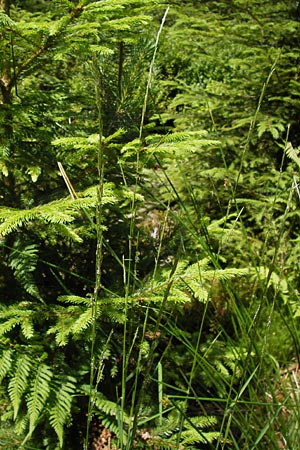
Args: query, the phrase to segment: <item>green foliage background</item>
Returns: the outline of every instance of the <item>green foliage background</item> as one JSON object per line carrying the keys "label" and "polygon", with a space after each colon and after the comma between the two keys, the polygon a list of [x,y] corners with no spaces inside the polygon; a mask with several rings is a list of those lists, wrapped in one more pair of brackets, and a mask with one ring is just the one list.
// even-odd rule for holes
{"label": "green foliage background", "polygon": [[0,299],[0,449],[95,449],[101,444],[112,449],[243,449],[296,448],[299,441],[299,276],[299,112],[299,2],[225,0],[221,1],[81,0],[34,1],[0,0]]}

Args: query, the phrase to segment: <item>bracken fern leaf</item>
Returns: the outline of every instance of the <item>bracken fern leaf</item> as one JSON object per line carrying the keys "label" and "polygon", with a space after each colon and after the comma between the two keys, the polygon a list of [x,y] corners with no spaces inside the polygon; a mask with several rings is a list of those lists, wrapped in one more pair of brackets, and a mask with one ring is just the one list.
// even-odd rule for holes
{"label": "bracken fern leaf", "polygon": [[11,378],[8,389],[9,395],[14,411],[14,420],[17,417],[22,398],[23,395],[27,387],[28,383],[28,376],[31,370],[32,364],[29,355],[22,355],[17,361],[15,369],[15,375]]}
{"label": "bracken fern leaf", "polygon": [[284,148],[286,155],[295,162],[298,166],[300,169],[300,167],[299,148],[295,149],[291,143],[292,142],[288,142],[286,146]]}
{"label": "bracken fern leaf", "polygon": [[30,302],[22,302],[17,305],[12,305],[0,311],[0,320],[3,321],[0,325],[0,336],[5,334],[12,330],[16,326],[20,324],[23,335],[28,339],[32,337],[34,333],[33,320],[35,312]]}
{"label": "bracken fern leaf", "polygon": [[10,350],[4,350],[1,357],[0,362],[0,384],[9,371],[11,367],[12,361],[12,357],[13,351],[9,349]]}
{"label": "bracken fern leaf", "polygon": [[63,381],[60,387],[57,391],[55,399],[55,403],[50,412],[50,424],[54,429],[58,437],[61,448],[63,443],[63,436],[64,426],[70,414],[73,396],[76,388],[75,383],[75,379],[69,376],[68,379]]}
{"label": "bracken fern leaf", "polygon": [[38,366],[35,378],[32,382],[29,394],[27,396],[27,405],[29,417],[29,435],[31,435],[37,423],[38,419],[48,397],[50,390],[50,381],[52,377],[52,373],[49,367],[44,364]]}
{"label": "bracken fern leaf", "polygon": [[40,299],[40,295],[32,274],[35,270],[38,260],[38,249],[36,245],[32,244],[28,245],[24,247],[21,242],[17,240],[12,251],[9,256],[9,261],[10,265],[14,272],[16,279],[21,285],[28,293],[36,298]]}

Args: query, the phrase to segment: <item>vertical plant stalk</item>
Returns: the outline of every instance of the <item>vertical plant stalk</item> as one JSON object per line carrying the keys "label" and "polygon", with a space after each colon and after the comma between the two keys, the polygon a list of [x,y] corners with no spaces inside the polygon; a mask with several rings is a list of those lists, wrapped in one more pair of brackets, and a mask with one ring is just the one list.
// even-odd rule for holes
{"label": "vertical plant stalk", "polygon": [[[130,355],[127,351],[127,317],[128,303],[130,292],[130,280],[132,271],[133,243],[134,230],[136,215],[136,193],[139,181],[140,163],[139,156],[139,152],[137,152],[136,159],[136,177],[131,209],[131,218],[129,235],[128,264],[127,269],[125,266],[125,260],[123,268],[124,272],[125,302],[124,308],[125,316],[125,320],[124,324],[122,354],[123,352],[122,375],[121,411],[121,425],[123,422],[124,410],[125,406],[126,388],[126,377],[128,362]],[[168,6],[163,16],[156,38],[153,56],[150,64],[149,71],[141,117],[139,132],[139,139],[142,143],[142,136],[148,101],[149,93],[151,85],[153,70],[158,47],[159,39],[169,10]],[[134,417],[132,426],[127,441],[126,447],[127,449],[131,442],[130,435],[133,440],[137,427],[137,418],[141,403],[140,399],[135,400],[135,392],[134,390],[132,401],[132,410],[134,410]],[[120,439],[120,448],[123,448],[123,435],[121,432]],[[121,88],[120,80],[121,82],[120,71],[119,73],[119,87]]]}
{"label": "vertical plant stalk", "polygon": [[161,33],[163,29],[166,18],[169,11],[170,7],[168,6],[165,11],[165,12],[161,21],[160,27],[157,34],[156,38],[154,51],[152,59],[150,64],[149,71],[148,79],[147,83],[142,112],[142,116],[141,119],[139,136],[140,140],[142,139],[142,135],[144,124],[147,107],[148,100],[150,88],[151,86],[152,77],[154,66],[155,61],[158,48],[159,41]]}
{"label": "vertical plant stalk", "polygon": [[[0,71],[0,105],[3,105],[3,110],[4,114],[3,119],[2,130],[0,130],[0,145],[8,149],[8,154],[10,159],[13,160],[14,156],[14,138],[13,119],[14,119],[12,106],[13,102],[13,95],[12,72],[15,71],[12,59],[12,50],[10,51],[7,45],[7,49],[2,57]],[[6,188],[7,192],[5,201],[7,205],[15,207],[19,206],[18,196],[16,194],[16,181],[11,170],[10,171],[8,166],[8,172],[2,181]],[[0,14],[10,15],[11,0],[0,0]],[[12,37],[12,32],[5,31],[5,27],[3,33],[1,31],[1,39],[5,39],[6,35],[10,35],[10,44]],[[13,245],[11,241],[9,245]]]}
{"label": "vertical plant stalk", "polygon": [[[236,193],[240,178],[242,173],[242,169],[246,153],[247,153],[249,149],[250,141],[251,137],[257,121],[258,115],[260,111],[263,100],[265,96],[265,92],[276,69],[277,64],[280,57],[280,52],[277,56],[271,67],[270,71],[261,91],[257,106],[249,127],[248,133],[241,157],[240,164],[236,180],[235,179],[235,184],[232,191],[233,198],[235,202],[236,197]],[[238,207],[237,210],[238,212]]]}
{"label": "vertical plant stalk", "polygon": [[119,55],[118,74],[118,93],[120,100],[122,97],[122,84],[123,74],[124,56],[124,43],[122,40],[119,44]]}
{"label": "vertical plant stalk", "polygon": [[105,164],[104,157],[103,132],[102,107],[102,74],[95,55],[93,57],[93,72],[95,83],[95,97],[98,116],[98,129],[99,135],[97,161],[98,180],[96,214],[96,237],[97,235],[95,281],[94,294],[92,300],[92,314],[90,367],[90,385],[86,432],[84,445],[84,449],[88,450],[89,434],[93,408],[95,401],[95,394],[94,381],[96,372],[95,355],[96,329],[96,323],[98,302],[102,288],[102,273],[103,251],[103,229],[102,225],[103,211],[104,175],[104,168]]}
{"label": "vertical plant stalk", "polygon": [[[138,423],[139,414],[147,387],[150,380],[150,374],[153,367],[154,360],[155,356],[155,351],[157,347],[158,343],[154,338],[151,344],[150,348],[147,362],[143,372],[143,378],[140,386],[139,393],[134,409],[133,421],[132,426],[128,435],[128,441],[126,449],[130,450],[130,446],[136,434]],[[153,335],[156,335],[159,331],[164,314],[166,306],[167,301],[172,287],[179,260],[179,250],[178,254],[175,259],[172,268],[170,272],[169,277],[162,301],[159,309],[157,318],[153,332]]]}
{"label": "vertical plant stalk", "polygon": [[[139,409],[139,403],[140,405],[142,400],[143,394],[143,383],[148,380],[145,380],[145,374],[140,387],[138,387],[139,381],[139,376],[142,371],[142,355],[140,350],[138,357],[136,365],[135,374],[135,378],[133,390],[131,398],[131,406],[130,417],[138,417]],[[167,224],[168,214],[169,210],[167,210],[162,230],[161,232],[159,245],[157,250],[157,254],[155,260],[155,265],[152,278],[152,283],[155,278],[158,267],[158,263],[160,258],[165,231]],[[142,345],[146,331],[149,315],[149,307],[147,307],[144,319],[142,330],[142,339],[140,345]],[[150,355],[152,354],[152,348],[155,349],[157,344],[154,339],[151,344],[148,356],[148,361],[146,362],[146,366],[151,368],[153,364],[153,360],[149,366]],[[159,330],[160,325],[162,317],[162,314],[156,321],[154,334],[156,334]],[[135,431],[128,437],[134,439]],[[161,314],[164,309],[163,307],[160,311]],[[151,286],[151,292],[153,289],[153,284]],[[154,349],[153,352],[154,355]]]}
{"label": "vertical plant stalk", "polygon": [[[186,396],[183,403],[184,405],[182,411],[180,415],[179,430],[177,434],[176,444],[178,449],[179,447],[181,438],[184,426],[185,418],[185,412],[187,409],[188,403],[188,399],[192,390],[193,382],[196,375],[196,368],[198,363],[200,346],[202,334],[204,326],[204,322],[206,317],[209,303],[209,298],[207,297],[205,304],[205,306],[199,328],[198,332],[196,345],[194,351],[194,355],[191,369],[190,374],[188,380],[186,392]],[[201,281],[201,270],[199,266],[199,278]],[[205,436],[202,437],[206,440]]]}
{"label": "vertical plant stalk", "polygon": [[163,370],[161,361],[160,360],[157,367],[158,373],[158,404],[159,422],[159,426],[161,427],[163,423]]}

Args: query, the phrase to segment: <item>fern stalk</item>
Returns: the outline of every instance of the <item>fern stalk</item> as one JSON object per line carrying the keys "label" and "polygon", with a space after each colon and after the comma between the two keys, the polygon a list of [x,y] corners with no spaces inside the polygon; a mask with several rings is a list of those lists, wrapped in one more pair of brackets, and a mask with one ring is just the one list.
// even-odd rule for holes
{"label": "fern stalk", "polygon": [[[133,256],[133,246],[134,230],[136,219],[136,192],[139,183],[140,169],[140,164],[139,151],[137,151],[136,158],[136,166],[135,187],[131,207],[131,216],[128,249],[128,266],[125,265],[125,260],[123,267],[125,290],[125,318],[123,334],[123,348],[122,375],[121,414],[121,427],[124,420],[125,405],[127,369],[131,351],[127,352],[127,346],[126,342],[127,336],[127,315],[130,292],[132,288],[131,281],[132,268]],[[155,60],[158,48],[159,39],[170,7],[167,7],[163,16],[156,38],[153,55],[151,60],[145,94],[139,131],[139,139],[142,145],[142,139],[144,124],[152,78]],[[136,400],[138,380],[139,369],[141,361],[141,352],[139,352],[136,370],[133,392],[131,400],[131,413],[133,416],[133,423],[128,436],[128,440],[126,444],[126,449],[129,449],[137,429],[138,411],[139,411],[142,399],[141,392],[141,388],[138,399]],[[144,336],[148,318],[148,309],[147,309],[143,325],[142,337]],[[119,435],[121,450],[124,446],[123,437],[123,433]],[[134,283],[135,277],[132,282]]]}
{"label": "fern stalk", "polygon": [[157,368],[158,372],[158,404],[159,422],[159,426],[162,426],[163,418],[163,372],[162,363],[159,361]]}
{"label": "fern stalk", "polygon": [[84,445],[84,449],[88,450],[89,434],[90,427],[92,416],[92,412],[95,401],[94,386],[94,382],[96,370],[95,359],[96,327],[97,308],[99,297],[103,287],[102,282],[103,243],[103,230],[102,226],[103,214],[104,177],[104,156],[103,133],[102,106],[102,74],[95,55],[93,57],[93,69],[95,84],[95,96],[98,115],[98,129],[99,135],[97,159],[98,182],[97,195],[96,218],[97,248],[96,246],[96,264],[95,281],[94,294],[92,300],[92,317],[91,340],[90,372],[89,397],[86,432]]}

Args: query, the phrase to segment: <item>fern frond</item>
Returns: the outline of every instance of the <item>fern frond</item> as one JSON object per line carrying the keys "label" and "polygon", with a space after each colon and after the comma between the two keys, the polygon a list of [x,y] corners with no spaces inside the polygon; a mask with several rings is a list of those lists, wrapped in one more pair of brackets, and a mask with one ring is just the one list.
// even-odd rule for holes
{"label": "fern frond", "polygon": [[153,437],[155,438],[151,438],[148,442],[152,447],[158,450],[180,450],[184,449],[180,446],[179,448],[177,443],[168,442],[168,441],[158,437]]}
{"label": "fern frond", "polygon": [[[81,206],[86,209],[89,205],[86,203],[90,201],[90,207],[92,207],[96,204],[97,200],[97,192],[98,186],[91,186],[84,191],[78,193],[79,198],[76,201],[75,207],[80,204],[80,201],[87,202]],[[118,197],[116,194],[116,191],[112,183],[105,183],[103,187],[102,203],[104,205],[117,203]],[[89,199],[92,198],[93,202]]]}
{"label": "fern frond", "polygon": [[14,412],[14,420],[17,417],[22,398],[23,395],[27,387],[28,383],[28,377],[32,367],[32,363],[30,357],[27,355],[22,355],[17,361],[14,375],[11,379],[8,387],[8,391],[10,399],[11,400]]}
{"label": "fern frond", "polygon": [[23,247],[21,241],[17,240],[14,245],[14,247],[9,256],[9,263],[14,272],[16,279],[25,290],[31,295],[36,298],[41,299],[38,288],[31,273],[35,271],[38,260],[38,248],[35,244],[31,244]]}
{"label": "fern frond", "polygon": [[108,316],[110,320],[114,322],[123,323],[126,319],[126,314],[124,308],[124,304],[126,303],[126,299],[123,297],[114,297],[110,298],[107,298],[101,299],[101,304],[100,302],[99,306],[106,316]]}
{"label": "fern frond", "polygon": [[229,379],[230,375],[229,371],[225,365],[224,365],[222,361],[216,360],[212,362],[217,372],[225,379]]}
{"label": "fern frond", "polygon": [[32,381],[30,391],[27,396],[27,404],[29,419],[29,436],[31,435],[38,421],[41,412],[44,406],[49,394],[50,390],[50,383],[52,376],[52,372],[48,366],[44,364],[40,364],[36,372],[34,380]]}
{"label": "fern frond", "polygon": [[[66,198],[24,210],[19,210],[14,208],[4,207],[0,207],[0,235],[5,236],[23,227],[36,220],[41,221],[48,225],[52,225],[56,231],[63,235],[67,234],[73,239],[81,241],[80,237],[77,235],[71,227],[71,225],[83,210],[87,210],[95,207],[97,200],[97,194],[96,187],[92,187],[85,192],[78,194],[78,198],[74,199]],[[102,204],[112,204],[116,202],[116,196],[114,195],[113,188],[111,183],[107,183],[104,187],[104,194],[102,200]]]}
{"label": "fern frond", "polygon": [[78,235],[76,231],[75,231],[70,227],[63,224],[55,224],[55,226],[48,226],[47,229],[48,233],[53,235],[57,234],[67,240],[73,241],[78,243],[82,243],[83,242],[82,238]]}
{"label": "fern frond", "polygon": [[15,426],[15,430],[16,434],[21,436],[24,435],[24,434],[28,428],[28,426],[29,420],[27,415],[23,416],[25,415],[20,416],[20,414],[16,419]]}
{"label": "fern frond", "polygon": [[10,331],[17,325],[20,324],[22,319],[19,317],[13,317],[1,324],[0,325],[0,336],[1,336]]}
{"label": "fern frond", "polygon": [[24,336],[28,339],[32,337],[34,334],[33,320],[35,312],[34,308],[30,302],[22,302],[17,305],[13,305],[0,311],[0,320],[4,320],[0,325],[0,335],[3,335],[8,332],[12,330],[15,326],[20,325]]}
{"label": "fern frond", "polygon": [[16,27],[16,23],[3,11],[1,11],[0,14],[0,29],[4,29],[4,28],[8,27],[11,29],[15,29]]}
{"label": "fern frond", "polygon": [[191,153],[197,153],[200,151],[207,149],[207,147],[215,147],[220,145],[220,141],[215,139],[210,139],[206,137],[207,133],[206,131],[197,131],[193,132],[176,132],[165,135],[167,136],[156,135],[152,135],[147,137],[147,143],[149,146],[149,151],[155,153],[164,154],[167,156],[173,154],[178,156],[183,155],[188,155]]}
{"label": "fern frond", "polygon": [[0,224],[0,235],[4,236],[12,232],[25,225],[29,222],[33,220],[35,214],[30,210],[17,210],[13,208],[1,207],[0,210],[0,221],[4,222]]}
{"label": "fern frond", "polygon": [[107,399],[103,396],[99,394],[97,394],[95,402],[96,407],[101,411],[107,415],[109,415],[116,416],[117,408],[117,407],[116,403]]}
{"label": "fern frond", "polygon": [[164,136],[160,135],[161,134],[147,136],[146,141],[148,145],[170,143],[176,144],[177,143],[188,141],[199,138],[200,139],[205,137],[208,133],[207,131],[201,130],[203,131],[187,132],[175,132],[168,134]]}
{"label": "fern frond", "polygon": [[207,271],[204,275],[207,280],[225,280],[223,281],[234,279],[232,278],[248,275],[250,274],[250,269],[248,268],[227,268],[225,269],[211,270]]}
{"label": "fern frond", "polygon": [[200,444],[210,444],[214,441],[220,438],[220,433],[218,432],[202,432],[199,430],[193,429],[189,429],[182,432],[182,439],[181,443],[185,446],[185,445]]}
{"label": "fern frond", "polygon": [[[56,202],[50,203],[46,205],[39,206],[33,209],[33,211],[37,218],[41,218],[47,223],[60,224],[64,224],[68,223],[73,222],[75,218],[71,208],[72,205],[67,201],[58,201]],[[76,200],[72,200],[72,202],[76,202]]]}
{"label": "fern frond", "polygon": [[12,363],[12,359],[13,351],[9,349],[3,351],[0,361],[0,384],[9,371],[11,367]]}
{"label": "fern frond", "polygon": [[51,426],[53,427],[58,437],[61,448],[63,445],[63,436],[64,426],[70,414],[72,404],[73,396],[76,390],[75,379],[71,377],[69,377],[63,381],[60,387],[57,391],[55,399],[55,404],[51,409],[49,418]]}
{"label": "fern frond", "polygon": [[84,304],[86,305],[90,303],[90,299],[86,299],[88,298],[72,295],[62,295],[64,296],[59,296],[57,299],[59,302],[75,304],[75,305]]}
{"label": "fern frond", "polygon": [[[81,333],[83,331],[89,326],[94,318],[92,307],[90,307],[80,315],[78,319],[73,323],[72,328],[72,332],[75,334]],[[98,318],[99,308],[97,308],[96,315]]]}
{"label": "fern frond", "polygon": [[124,428],[124,425],[128,425],[130,423],[130,419],[124,410],[122,413],[122,423],[119,423],[121,419],[120,408],[116,403],[107,399],[101,394],[97,393],[95,400],[96,413],[101,419],[102,424],[111,431],[115,433],[116,435],[120,435],[121,429],[123,434],[123,442],[126,443],[127,441],[127,434]]}
{"label": "fern frond", "polygon": [[[220,433],[213,431],[202,431],[205,429],[214,427],[217,423],[216,417],[212,416],[195,416],[185,420],[183,429],[180,435],[180,448],[195,448],[193,447],[189,447],[195,444],[207,444],[212,442],[220,437]],[[153,437],[151,441],[160,443],[158,448],[173,448],[173,446],[176,442],[178,438],[179,424],[181,420],[179,410],[173,409],[164,420],[164,425],[155,431],[158,432],[158,436]],[[185,404],[183,409],[186,409]],[[188,445],[188,447],[184,446]]]}
{"label": "fern frond", "polygon": [[[90,325],[93,319],[92,307],[89,300],[74,296],[63,296],[65,297],[60,297],[60,299],[64,298],[65,300],[70,302],[74,301],[81,303],[84,301],[85,307],[80,304],[66,307],[62,307],[56,308],[57,320],[56,324],[55,324],[48,329],[47,334],[55,334],[56,343],[60,346],[66,345],[70,336],[73,336],[82,332]],[[100,310],[98,307],[96,313],[98,318]]]}
{"label": "fern frond", "polygon": [[286,146],[285,145],[284,150],[287,156],[291,159],[297,164],[298,168],[300,168],[300,167],[299,148],[295,149],[291,143],[292,142],[288,142]]}
{"label": "fern frond", "polygon": [[88,147],[92,146],[93,150],[97,147],[99,140],[99,135],[97,135],[98,137],[97,141],[95,143],[95,140],[90,137],[90,141],[87,137],[82,137],[78,136],[74,137],[65,137],[56,139],[52,141],[52,145],[53,145],[64,148],[65,149],[71,149],[69,148],[79,149]]}
{"label": "fern frond", "polygon": [[72,333],[72,328],[74,324],[75,319],[82,313],[82,307],[78,306],[70,306],[66,308],[62,307],[56,307],[57,322],[48,329],[47,332],[48,335],[55,334],[55,340],[58,346],[63,346],[67,344],[69,337]]}
{"label": "fern frond", "polygon": [[[208,300],[211,290],[211,285],[212,281],[225,280],[229,280],[235,277],[239,277],[249,275],[249,268],[230,268],[214,270],[209,268],[210,260],[206,258],[189,265],[187,261],[180,261],[177,268],[172,277],[173,283],[168,296],[168,302],[183,303],[190,302],[193,296],[199,300],[199,301],[204,302]],[[161,301],[167,284],[168,272],[162,272],[160,280],[152,282],[149,292],[152,301]],[[148,292],[147,291],[144,291],[144,295]]]}
{"label": "fern frond", "polygon": [[119,128],[118,130],[113,133],[113,134],[108,136],[104,138],[104,142],[107,144],[112,141],[116,139],[118,139],[123,136],[126,132],[127,131],[122,128]]}
{"label": "fern frond", "polygon": [[249,275],[249,268],[230,268],[214,270],[203,269],[203,265],[201,268],[201,262],[198,262],[186,268],[186,272],[182,274],[181,277],[185,284],[187,289],[200,301],[206,301],[208,297],[210,290],[211,282],[214,281],[222,280],[226,281],[236,277],[240,277],[242,276]]}
{"label": "fern frond", "polygon": [[193,417],[190,419],[191,425],[195,426],[198,428],[202,429],[206,428],[211,427],[217,424],[217,420],[215,416],[195,416],[197,417]]}
{"label": "fern frond", "polygon": [[[46,223],[59,224],[72,222],[74,218],[71,213],[67,214],[65,209],[65,212],[60,211],[52,205],[51,206],[47,205],[46,207],[38,207],[26,210],[17,210],[13,208],[9,208],[5,207],[0,208],[0,221],[2,222],[0,226],[0,235],[4,236],[9,234],[26,225],[34,220],[42,218]],[[61,202],[60,208],[65,207],[64,202]]]}
{"label": "fern frond", "polygon": [[28,339],[32,338],[34,335],[34,329],[33,322],[30,320],[26,318],[26,319],[21,321],[21,330],[25,338]]}

